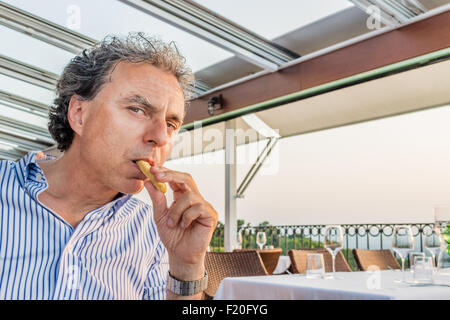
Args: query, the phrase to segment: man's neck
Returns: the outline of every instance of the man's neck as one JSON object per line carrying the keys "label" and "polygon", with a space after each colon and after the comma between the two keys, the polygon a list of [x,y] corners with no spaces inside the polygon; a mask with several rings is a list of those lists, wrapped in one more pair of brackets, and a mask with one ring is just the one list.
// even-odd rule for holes
{"label": "man's neck", "polygon": [[38,163],[45,175],[49,187],[39,195],[39,201],[60,216],[74,227],[82,220],[87,213],[115,199],[120,194],[116,191],[112,190],[101,184],[83,163],[75,150],[68,150],[57,160]]}

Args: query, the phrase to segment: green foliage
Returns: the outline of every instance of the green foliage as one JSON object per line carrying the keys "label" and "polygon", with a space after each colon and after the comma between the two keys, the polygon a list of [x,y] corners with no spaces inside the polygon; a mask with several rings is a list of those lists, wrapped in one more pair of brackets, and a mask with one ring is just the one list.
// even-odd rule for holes
{"label": "green foliage", "polygon": [[447,244],[447,254],[449,254],[450,256],[450,225],[448,225],[443,235],[444,238]]}

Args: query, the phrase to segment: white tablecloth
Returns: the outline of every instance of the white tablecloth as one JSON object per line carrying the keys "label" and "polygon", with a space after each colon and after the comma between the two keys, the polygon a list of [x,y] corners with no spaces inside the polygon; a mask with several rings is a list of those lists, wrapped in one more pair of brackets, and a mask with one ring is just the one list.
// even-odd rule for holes
{"label": "white tablecloth", "polygon": [[[386,300],[397,299],[401,300],[418,299],[441,299],[450,300],[450,277],[445,276],[436,277],[436,282],[442,285],[415,286],[410,284],[393,282],[401,277],[401,271],[379,271],[377,272],[340,272],[336,275],[344,279],[308,279],[303,275],[298,274],[226,278],[222,281],[213,299],[220,300],[279,300],[344,299],[377,299]],[[407,274],[406,280],[411,279],[411,274]]]}
{"label": "white tablecloth", "polygon": [[282,274],[290,267],[291,263],[289,256],[280,256],[276,267],[273,273],[274,274]]}

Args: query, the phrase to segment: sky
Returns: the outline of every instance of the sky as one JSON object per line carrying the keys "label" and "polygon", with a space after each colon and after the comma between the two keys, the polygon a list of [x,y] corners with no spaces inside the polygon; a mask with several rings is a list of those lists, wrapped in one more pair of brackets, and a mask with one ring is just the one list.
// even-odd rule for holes
{"label": "sky", "polygon": [[[258,174],[247,190],[244,199],[238,199],[238,218],[254,224],[267,221],[274,225],[345,223],[378,223],[431,222],[433,218],[433,205],[450,203],[450,125],[450,105],[429,110],[282,139],[268,161],[277,161],[279,171],[270,175]],[[194,72],[231,56],[232,54],[146,15],[116,0],[38,0],[7,0],[8,3],[99,40],[108,34],[124,34],[130,31],[142,31],[159,36],[165,40],[174,40]],[[245,7],[242,0],[198,0],[202,4],[235,21],[267,38],[272,39],[333,12],[349,7],[349,2],[345,0],[276,0],[245,0]],[[53,72],[59,74],[73,55],[27,36],[0,26],[0,53]],[[165,165],[170,168],[191,173],[203,195],[218,210],[220,220],[224,221],[225,174],[223,165],[203,164],[184,164],[171,161]],[[28,85],[0,75],[0,88],[7,91],[44,103],[51,103],[54,96],[51,91]],[[238,183],[242,180],[251,164],[238,165]],[[143,200],[150,201],[144,190],[139,196]],[[245,153],[245,147],[239,147],[238,152]]]}

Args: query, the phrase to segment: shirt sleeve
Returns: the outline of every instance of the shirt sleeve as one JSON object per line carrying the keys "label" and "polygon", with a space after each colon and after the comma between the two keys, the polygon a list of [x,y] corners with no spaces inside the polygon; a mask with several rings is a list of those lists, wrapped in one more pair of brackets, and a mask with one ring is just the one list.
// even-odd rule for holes
{"label": "shirt sleeve", "polygon": [[166,300],[166,288],[167,276],[169,268],[168,257],[167,251],[161,241],[159,241],[154,257],[154,259],[144,286],[143,300]]}

